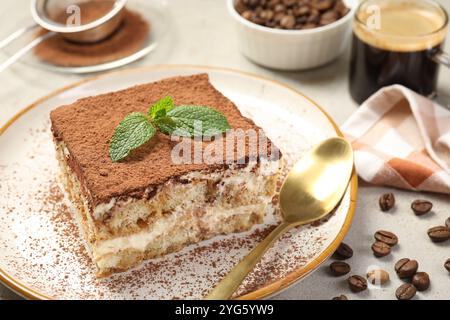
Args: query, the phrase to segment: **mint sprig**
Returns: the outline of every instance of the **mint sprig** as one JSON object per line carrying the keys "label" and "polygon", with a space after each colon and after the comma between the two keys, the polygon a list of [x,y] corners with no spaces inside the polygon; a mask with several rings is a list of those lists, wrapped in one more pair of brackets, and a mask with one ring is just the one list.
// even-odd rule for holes
{"label": "mint sprig", "polygon": [[156,128],[149,122],[147,117],[141,113],[135,112],[127,115],[120,123],[117,127],[111,140],[109,148],[110,157],[113,162],[116,162],[126,157],[133,150],[144,144],[152,138],[156,133]]}
{"label": "mint sprig", "polygon": [[113,162],[117,162],[128,156],[130,152],[148,142],[157,132],[157,128],[162,132],[169,135],[174,134],[179,136],[196,137],[213,136],[228,131],[230,126],[226,118],[219,112],[211,108],[203,106],[188,105],[175,107],[172,97],[168,96],[153,104],[149,109],[147,114],[136,112],[128,114],[119,124],[116,128],[109,145],[109,151],[110,157]]}

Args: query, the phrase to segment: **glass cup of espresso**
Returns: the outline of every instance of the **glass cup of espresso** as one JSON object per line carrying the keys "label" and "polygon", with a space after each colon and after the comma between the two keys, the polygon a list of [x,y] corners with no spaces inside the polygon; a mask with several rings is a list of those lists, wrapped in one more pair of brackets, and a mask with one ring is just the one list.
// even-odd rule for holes
{"label": "glass cup of espresso", "polygon": [[448,27],[448,15],[444,8],[432,0],[365,0],[360,5],[355,15],[353,23],[353,40],[350,67],[349,84],[350,94],[355,101],[360,104],[382,87],[397,84],[403,85],[425,96],[434,96],[436,92],[438,75],[440,64],[450,66],[450,56],[442,51]]}

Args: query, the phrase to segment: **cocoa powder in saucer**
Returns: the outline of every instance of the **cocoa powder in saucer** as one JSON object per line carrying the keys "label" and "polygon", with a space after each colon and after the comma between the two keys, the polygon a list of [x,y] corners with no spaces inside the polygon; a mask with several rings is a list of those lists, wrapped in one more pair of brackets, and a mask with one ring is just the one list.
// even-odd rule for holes
{"label": "cocoa powder in saucer", "polygon": [[[124,10],[122,23],[114,33],[104,40],[90,44],[82,44],[69,41],[59,35],[49,38],[36,47],[34,51],[35,55],[42,61],[55,65],[67,67],[74,67],[89,66],[109,62],[123,58],[136,52],[142,48],[149,35],[150,27],[149,23],[141,17],[138,13],[125,8]],[[38,32],[38,35],[46,34],[47,31],[43,29]]]}

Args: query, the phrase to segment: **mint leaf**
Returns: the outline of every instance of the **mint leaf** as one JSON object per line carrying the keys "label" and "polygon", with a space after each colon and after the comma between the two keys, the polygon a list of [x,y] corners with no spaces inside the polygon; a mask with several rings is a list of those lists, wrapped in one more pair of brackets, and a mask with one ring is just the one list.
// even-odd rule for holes
{"label": "mint leaf", "polygon": [[153,120],[166,116],[167,113],[173,109],[174,105],[172,97],[168,96],[165,96],[167,97],[161,99],[152,105],[149,110],[149,114],[150,116]]}
{"label": "mint leaf", "polygon": [[227,131],[230,129],[230,125],[224,115],[211,108],[202,106],[186,105],[177,107],[168,112],[166,116],[171,119],[173,123],[156,123],[162,132],[169,134],[176,134],[182,136],[188,136],[193,137],[206,136],[210,137]]}
{"label": "mint leaf", "polygon": [[109,146],[109,151],[110,157],[113,162],[117,162],[123,159],[132,151],[145,143],[155,135],[156,131],[154,127],[149,121],[146,115],[142,113],[135,112],[127,115],[116,128]]}
{"label": "mint leaf", "polygon": [[159,117],[154,120],[154,123],[162,133],[169,134],[175,130],[176,130],[176,125],[175,121],[171,118],[167,116],[163,116],[165,117]]}

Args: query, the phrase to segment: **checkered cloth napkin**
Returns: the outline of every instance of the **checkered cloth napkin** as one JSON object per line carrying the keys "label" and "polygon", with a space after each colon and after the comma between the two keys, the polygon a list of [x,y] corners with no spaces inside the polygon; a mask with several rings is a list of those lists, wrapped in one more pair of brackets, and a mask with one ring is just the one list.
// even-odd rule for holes
{"label": "checkered cloth napkin", "polygon": [[381,89],[365,102],[360,107],[341,128],[345,135],[352,143],[355,153],[355,163],[358,174],[364,180],[372,184],[385,185],[406,189],[436,192],[450,194],[450,111],[430,100],[400,85],[395,85]]}

